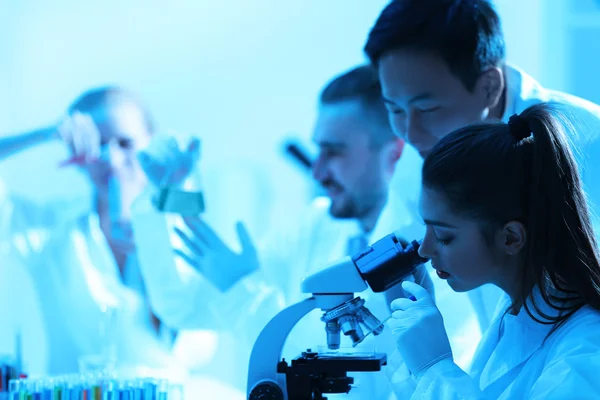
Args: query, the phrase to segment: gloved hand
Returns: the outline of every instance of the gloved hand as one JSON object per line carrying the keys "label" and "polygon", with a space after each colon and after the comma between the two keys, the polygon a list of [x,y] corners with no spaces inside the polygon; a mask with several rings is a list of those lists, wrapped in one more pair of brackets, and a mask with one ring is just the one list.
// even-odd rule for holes
{"label": "gloved hand", "polygon": [[58,135],[73,154],[71,158],[62,162],[61,166],[73,164],[83,164],[95,161],[100,157],[101,147],[101,135],[91,116],[79,112],[75,112],[70,115],[66,116],[59,124],[57,128]]}
{"label": "gloved hand", "polygon": [[176,232],[181,238],[188,251],[178,249],[174,251],[187,262],[201,273],[222,292],[226,291],[247,275],[259,269],[259,263],[256,251],[250,236],[241,222],[236,226],[242,250],[240,254],[231,250],[208,225],[198,217],[185,217],[184,219],[193,236],[189,236],[180,229],[175,228]]}
{"label": "gloved hand", "polygon": [[149,180],[156,188],[168,186],[178,186],[184,181],[193,169],[199,160],[200,156],[200,140],[197,138],[192,138],[182,150],[174,136],[159,135],[153,138],[148,147],[138,153],[138,159],[143,170]]}
{"label": "gloved hand", "polygon": [[408,368],[417,379],[430,367],[443,359],[452,358],[452,352],[447,334],[445,330],[442,317],[427,290],[413,282],[406,281],[401,285],[405,291],[414,295],[416,301],[404,298],[394,300],[391,305],[393,312],[392,317],[388,322],[396,341],[396,346]]}

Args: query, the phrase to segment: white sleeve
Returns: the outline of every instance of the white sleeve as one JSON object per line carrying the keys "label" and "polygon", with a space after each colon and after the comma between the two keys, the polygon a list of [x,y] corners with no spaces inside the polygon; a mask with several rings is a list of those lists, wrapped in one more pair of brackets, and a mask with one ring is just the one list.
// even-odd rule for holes
{"label": "white sleeve", "polygon": [[568,119],[573,125],[573,129],[576,136],[574,140],[571,140],[572,149],[579,166],[579,171],[587,198],[597,239],[600,239],[600,125],[600,116],[597,105],[584,105],[562,108],[561,109],[566,115]]}
{"label": "white sleeve", "polygon": [[150,193],[146,192],[137,199],[132,209],[132,221],[140,267],[153,311],[168,326],[178,329],[230,329],[236,326],[244,326],[249,335],[257,334],[271,317],[282,307],[281,294],[266,283],[259,272],[245,278],[224,294],[215,287],[198,272],[186,263],[175,258],[171,243],[172,227],[165,214],[156,211],[150,202]]}
{"label": "white sleeve", "polygon": [[599,325],[594,311],[578,321],[577,329],[567,329],[562,332],[560,340],[556,340],[556,344],[548,355],[546,364],[541,374],[536,380],[526,398],[532,400],[556,400],[570,398],[585,399],[598,399],[600,395],[600,381],[597,374],[600,369],[600,347],[598,340]]}
{"label": "white sleeve", "polygon": [[49,203],[45,203],[33,200],[25,196],[16,194],[12,192],[0,181],[0,233],[3,239],[5,239],[16,234],[23,233],[31,229],[46,229],[51,230],[65,223],[65,221],[71,222],[74,216],[81,215],[86,211],[89,210],[89,206],[83,202],[79,198],[73,199],[63,199]]}
{"label": "white sleeve", "polygon": [[[556,345],[547,353],[545,365],[538,376],[532,375],[532,386],[527,385],[521,388],[514,386],[510,392],[510,396],[530,400],[557,400],[576,397],[580,399],[597,399],[600,395],[600,381],[597,377],[597,372],[600,368],[600,352],[597,338],[598,332],[598,326],[595,315],[591,319],[580,321],[579,326],[585,328],[569,331],[563,331],[561,339],[555,341]],[[450,360],[444,360],[430,367],[418,381],[411,399],[423,399],[464,400],[487,399],[474,380]],[[394,382],[395,391],[399,398],[408,398],[412,394],[404,392],[402,397],[399,390],[409,387],[401,382]],[[532,374],[537,372],[522,370],[520,376]]]}
{"label": "white sleeve", "polygon": [[[600,241],[600,139],[598,139],[588,145],[585,157],[587,158],[582,175],[583,186],[587,196],[588,204],[591,212],[592,222],[595,230],[596,238]],[[600,129],[600,124],[598,124],[598,129]]]}
{"label": "white sleeve", "polygon": [[411,399],[419,399],[423,400],[427,399],[436,400],[440,399],[447,400],[471,400],[486,399],[485,395],[481,392],[476,382],[465,372],[451,360],[447,359],[436,363],[424,373],[417,382],[416,388]]}

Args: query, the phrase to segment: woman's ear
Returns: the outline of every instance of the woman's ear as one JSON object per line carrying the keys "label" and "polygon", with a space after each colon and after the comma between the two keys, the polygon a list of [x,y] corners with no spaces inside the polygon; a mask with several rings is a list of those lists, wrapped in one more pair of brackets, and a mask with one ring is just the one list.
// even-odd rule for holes
{"label": "woman's ear", "polygon": [[508,255],[516,255],[523,249],[526,243],[526,231],[525,227],[521,222],[515,221],[510,221],[504,225],[497,238],[497,244],[504,253]]}

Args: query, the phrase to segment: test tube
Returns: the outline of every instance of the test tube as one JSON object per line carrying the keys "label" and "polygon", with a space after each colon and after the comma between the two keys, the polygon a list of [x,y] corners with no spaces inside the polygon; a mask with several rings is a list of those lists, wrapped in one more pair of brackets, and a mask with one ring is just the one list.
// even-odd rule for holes
{"label": "test tube", "polygon": [[158,383],[158,399],[156,400],[167,400],[168,398],[169,385],[167,380],[160,380]]}
{"label": "test tube", "polygon": [[0,366],[0,393],[8,391],[8,383],[10,379],[9,365],[7,363],[3,362]]}
{"label": "test tube", "polygon": [[132,380],[131,382],[130,380],[130,385],[131,399],[134,400],[143,400],[144,389],[143,380]]}
{"label": "test tube", "polygon": [[43,400],[52,400],[52,388],[53,380],[51,379],[41,379],[38,383],[38,388],[40,395],[40,399]]}
{"label": "test tube", "polygon": [[116,383],[115,380],[111,379],[107,379],[103,381],[102,386],[102,400],[117,400],[117,394],[118,388]]}
{"label": "test tube", "polygon": [[66,378],[65,392],[67,392],[64,400],[81,400],[82,396],[82,387],[79,376],[70,376]]}
{"label": "test tube", "polygon": [[122,380],[119,384],[118,392],[118,396],[116,400],[132,400],[130,388],[127,383],[128,382],[122,382]]}
{"label": "test tube", "polygon": [[9,396],[10,400],[19,400],[20,398],[21,384],[22,383],[20,379],[11,379],[9,382]]}
{"label": "test tube", "polygon": [[100,382],[94,382],[91,388],[91,393],[90,400],[103,400],[102,397],[102,387]]}
{"label": "test tube", "polygon": [[41,391],[41,385],[40,387],[41,382],[38,380],[28,380],[27,385],[27,400],[42,400]]}
{"label": "test tube", "polygon": [[155,380],[150,378],[151,379],[148,379],[144,380],[143,389],[144,389],[143,394],[143,400],[157,400],[157,384]]}
{"label": "test tube", "polygon": [[58,378],[53,380],[51,388],[52,388],[52,400],[66,400],[66,399],[63,393],[64,393],[64,381],[62,378]]}

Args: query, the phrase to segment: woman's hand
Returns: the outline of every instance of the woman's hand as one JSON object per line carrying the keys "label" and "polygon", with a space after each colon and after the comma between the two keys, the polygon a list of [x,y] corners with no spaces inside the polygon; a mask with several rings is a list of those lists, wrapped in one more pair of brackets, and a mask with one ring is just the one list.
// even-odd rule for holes
{"label": "woman's hand", "polygon": [[406,298],[396,299],[390,304],[393,311],[392,317],[388,322],[395,338],[397,348],[408,368],[417,379],[430,367],[443,359],[452,358],[452,352],[447,334],[445,330],[442,317],[433,300],[427,290],[413,282],[405,281],[402,285],[403,289],[415,297],[416,301]]}

